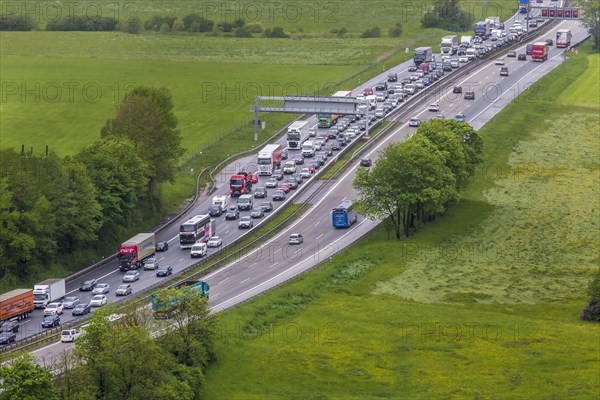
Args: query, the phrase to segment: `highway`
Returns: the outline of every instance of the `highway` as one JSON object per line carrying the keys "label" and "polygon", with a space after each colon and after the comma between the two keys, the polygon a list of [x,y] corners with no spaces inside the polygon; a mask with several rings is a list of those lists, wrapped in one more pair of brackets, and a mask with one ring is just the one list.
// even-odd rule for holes
{"label": "highway", "polygon": [[[345,199],[352,199],[355,195],[352,182],[358,163],[354,164],[338,179],[329,183],[317,180],[311,183],[304,183],[305,191],[311,192],[321,185],[327,185],[312,203],[312,208],[266,243],[238,260],[204,277],[211,285],[210,305],[214,311],[221,311],[253,297],[315,266],[351,244],[374,228],[379,223],[362,218],[349,229],[334,229],[331,225],[331,209]],[[464,91],[473,89],[476,93],[476,100],[468,101],[452,93],[453,83],[442,90],[435,90],[422,101],[422,106],[414,113],[400,119],[405,122],[414,115],[424,121],[438,114],[427,110],[431,102],[437,102],[446,118],[453,118],[456,113],[463,112],[470,124],[479,129],[516,96],[541,77],[563,61],[562,50],[551,47],[548,61],[539,63],[503,56],[510,73],[508,77],[499,76],[500,66],[494,64],[494,60],[489,60],[459,82]],[[170,247],[167,252],[156,254],[160,263],[172,265],[175,273],[198,261],[189,257],[189,250],[180,250],[178,244],[179,224],[174,224],[156,239],[169,241]],[[112,285],[108,300],[117,300],[113,292],[121,282],[122,273],[118,271],[116,264],[107,265],[68,285],[67,292],[80,297],[84,303],[90,300],[91,294],[77,291],[80,282],[91,277]],[[228,193],[228,177],[244,167],[252,167],[257,155],[251,155],[227,166],[216,178],[216,195]],[[365,156],[376,160],[378,151],[388,144],[404,140],[416,130],[405,123],[369,150]],[[217,219],[217,233],[222,237],[225,246],[247,231],[238,230],[236,221],[225,221],[224,215]],[[355,89],[352,93],[359,93],[365,88],[385,79],[389,72],[397,72],[400,79],[407,76],[409,67],[414,65],[412,59],[388,70]],[[22,323],[18,339],[40,331],[42,310],[36,310],[31,318]],[[47,360],[71,345],[56,343],[34,352],[39,357]],[[150,286],[158,280],[154,272],[140,270],[141,279],[133,284],[134,291]],[[551,32],[561,28],[572,28],[574,43],[586,35],[577,21],[564,21]],[[193,215],[206,213],[212,199],[207,199],[194,207],[184,219]],[[290,246],[286,243],[290,233],[303,233],[306,242],[298,246]],[[63,323],[72,320],[69,309],[61,318]],[[462,72],[461,68],[445,75],[444,80]],[[255,186],[262,186],[267,177],[261,177],[261,182]],[[315,118],[311,117],[308,127],[315,124]],[[525,42],[516,52],[524,52]],[[276,142],[284,145],[285,137]],[[506,21],[506,28],[510,27],[511,21]],[[547,34],[546,38],[553,38],[553,34]],[[209,249],[209,254],[219,250]],[[279,202],[273,202],[274,206],[280,206]],[[290,156],[296,154],[290,150]]]}

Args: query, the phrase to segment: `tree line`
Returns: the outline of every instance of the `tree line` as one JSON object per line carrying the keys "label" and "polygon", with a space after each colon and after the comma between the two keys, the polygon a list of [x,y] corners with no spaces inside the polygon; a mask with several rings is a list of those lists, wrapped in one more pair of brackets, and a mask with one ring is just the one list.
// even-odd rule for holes
{"label": "tree line", "polygon": [[377,162],[372,169],[359,169],[353,184],[359,195],[356,207],[358,212],[370,218],[388,219],[394,228],[395,238],[408,237],[417,228],[419,223],[426,223],[434,220],[437,214],[444,213],[451,202],[457,200],[459,190],[463,188],[474,173],[476,165],[481,162],[480,156],[483,146],[483,142],[475,130],[469,124],[450,120],[435,119],[429,122],[423,122],[410,140],[390,145],[381,151]]}
{"label": "tree line", "polygon": [[7,149],[0,151],[0,289],[5,290],[58,262],[64,263],[67,256],[80,253],[98,242],[114,242],[125,229],[141,222],[156,211],[158,205],[155,194],[157,183],[174,180],[177,166],[184,152],[181,143],[182,138],[173,111],[171,92],[164,88],[137,87],[128,93],[118,107],[114,118],[107,120],[98,140],[75,155],[62,157],[54,153],[43,156],[34,156]]}
{"label": "tree line", "polygon": [[215,317],[210,316],[207,300],[198,293],[168,289],[156,295],[168,306],[171,319],[164,322],[155,322],[151,315],[143,310],[130,310],[121,314],[113,305],[106,306],[94,312],[81,337],[75,340],[75,347],[73,351],[62,353],[47,369],[37,364],[29,354],[19,357],[4,365],[0,365],[0,400],[26,400],[31,399],[60,400],[121,400],[132,399],[187,400],[200,399],[206,367],[215,360],[214,345],[217,334]]}

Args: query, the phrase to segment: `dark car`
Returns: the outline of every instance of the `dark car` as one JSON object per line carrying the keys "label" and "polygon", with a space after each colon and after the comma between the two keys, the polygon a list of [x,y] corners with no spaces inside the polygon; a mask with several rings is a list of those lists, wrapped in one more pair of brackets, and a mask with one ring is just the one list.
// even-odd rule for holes
{"label": "dark car", "polygon": [[417,71],[417,67],[415,66],[410,66],[408,69],[409,72],[413,72]]}
{"label": "dark car", "polygon": [[475,95],[474,91],[466,91],[464,95],[464,99],[469,100],[473,100],[475,99]]}
{"label": "dark car", "polygon": [[323,152],[329,156],[333,155],[333,150],[329,147],[323,149]]}
{"label": "dark car", "polygon": [[95,279],[91,279],[83,282],[79,288],[80,291],[92,291],[95,287],[97,284],[97,280]]}
{"label": "dark car", "polygon": [[510,50],[509,52],[508,50],[507,57],[516,57],[516,51],[514,50]]}
{"label": "dark car", "polygon": [[16,321],[5,321],[0,328],[0,332],[10,332],[17,333],[19,330],[19,323]]}
{"label": "dark car", "polygon": [[398,78],[398,77],[397,73],[389,73],[387,78],[388,82],[397,82]]}
{"label": "dark car", "polygon": [[7,331],[9,332],[0,332],[0,344],[8,344],[16,341],[16,334],[13,332]]}
{"label": "dark car", "polygon": [[[342,147],[347,145],[346,140],[343,138],[339,138],[338,141],[337,141],[340,146],[342,146]],[[318,165],[320,166],[321,164],[319,163]]]}
{"label": "dark car", "polygon": [[388,87],[387,82],[380,82],[376,84],[374,89],[377,91],[384,92],[388,90]]}
{"label": "dark car", "polygon": [[281,154],[281,158],[282,160],[286,160],[288,158],[288,154],[287,150],[282,150]]}
{"label": "dark car", "polygon": [[341,150],[341,145],[337,142],[333,142],[331,145],[331,149],[334,151],[338,151]]}
{"label": "dark car", "polygon": [[257,198],[263,198],[267,197],[267,191],[265,187],[257,187],[254,192],[254,197]]}
{"label": "dark car", "polygon": [[299,165],[304,163],[304,156],[300,155],[302,154],[297,154],[299,155],[294,156],[293,160],[295,164]]}
{"label": "dark car", "polygon": [[316,155],[315,157],[315,161],[317,161],[321,166],[325,164],[326,158],[324,156],[320,155]]}
{"label": "dark car", "polygon": [[163,265],[158,268],[156,272],[156,277],[165,276],[171,275],[173,271],[171,266],[169,265]]}
{"label": "dark car", "polygon": [[273,206],[271,202],[269,201],[264,201],[266,202],[261,202],[260,206],[263,210],[265,212],[269,212],[273,210]]}
{"label": "dark car", "polygon": [[91,308],[89,304],[81,304],[81,303],[75,307],[72,312],[72,315],[75,316],[79,316],[87,314],[91,312]]}
{"label": "dark car", "polygon": [[219,216],[222,214],[222,210],[221,206],[217,205],[211,205],[208,209],[209,215],[213,217]]}
{"label": "dark car", "polygon": [[367,167],[371,167],[372,165],[372,160],[369,158],[362,158],[360,162],[360,166]]}
{"label": "dark car", "polygon": [[274,170],[272,174],[272,178],[274,178],[278,180],[282,180],[284,176],[283,170],[279,168],[275,170]]}
{"label": "dark car", "polygon": [[453,93],[462,93],[462,87],[457,85],[453,87]]}
{"label": "dark car", "polygon": [[257,207],[259,208],[254,208],[251,210],[250,217],[253,218],[262,218],[264,215],[264,209],[261,207]]}
{"label": "dark car", "polygon": [[533,44],[527,44],[526,47],[526,53],[527,55],[531,55],[532,53]]}
{"label": "dark car", "polygon": [[42,322],[42,327],[45,328],[51,328],[55,327],[60,326],[60,317],[57,315],[47,315],[49,316],[45,316]]}
{"label": "dark car", "polygon": [[300,184],[302,183],[304,179],[300,173],[296,173],[292,175],[291,178],[295,179],[298,184]]}
{"label": "dark car", "polygon": [[236,205],[230,205],[228,209],[226,214],[225,217],[226,220],[235,220],[239,218],[239,210],[238,210]]}
{"label": "dark car", "polygon": [[289,185],[290,189],[297,189],[298,187],[298,181],[292,177],[291,177],[286,180],[286,183]]}
{"label": "dark car", "polygon": [[281,201],[285,200],[285,192],[281,190],[278,190],[273,193],[272,198],[273,201]]}
{"label": "dark car", "polygon": [[526,61],[527,59],[526,54],[524,53],[520,53],[517,58],[518,58],[519,61]]}
{"label": "dark car", "polygon": [[546,39],[545,41],[548,46],[553,46],[554,43],[552,39]]}
{"label": "dark car", "polygon": [[161,252],[167,251],[169,247],[168,243],[165,241],[160,241],[156,243],[156,251]]}

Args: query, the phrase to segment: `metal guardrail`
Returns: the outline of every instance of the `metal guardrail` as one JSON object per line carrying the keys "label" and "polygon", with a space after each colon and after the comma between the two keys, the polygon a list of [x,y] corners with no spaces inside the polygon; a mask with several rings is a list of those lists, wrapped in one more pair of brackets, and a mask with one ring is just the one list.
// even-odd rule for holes
{"label": "metal guardrail", "polygon": [[[318,194],[328,186],[337,172],[346,168],[348,164],[354,162],[357,155],[365,151],[377,140],[390,130],[402,115],[409,115],[417,106],[421,106],[420,101],[434,88],[440,86],[444,80],[451,84],[461,78],[461,74],[448,74],[403,103],[410,105],[406,108],[399,108],[385,118],[392,123],[385,127],[356,150],[352,156],[345,162],[306,199],[301,206],[277,225],[239,249],[215,261],[184,279],[185,280],[198,277],[220,264],[233,257],[243,254],[245,250],[252,248],[263,239],[284,226],[302,210]],[[137,294],[136,299],[127,304],[149,303],[149,296],[142,295],[165,286],[171,286],[183,282],[183,280],[173,282],[177,278],[188,273],[192,270],[217,258],[222,251],[246,240],[245,234],[219,251],[186,268],[178,273],[168,282],[161,281],[144,289]],[[58,337],[61,330],[84,325],[89,315],[63,326],[31,336],[2,349],[2,354],[8,350],[12,352],[24,350],[37,344],[51,339],[54,335]],[[462,76],[471,72],[478,66],[509,49],[521,46],[523,40],[508,47],[501,47],[464,67]],[[270,215],[275,216],[282,212],[302,191],[296,191],[276,210]],[[546,33],[556,25],[559,21],[552,21],[541,30],[534,31],[535,35],[530,32],[524,36],[527,38]],[[327,261],[321,261],[297,276],[290,278],[265,291],[270,291],[321,265]],[[193,202],[177,215],[180,216],[189,210],[197,198],[200,178],[206,169],[199,173],[196,184],[196,192]],[[327,169],[320,169],[318,173],[309,179],[303,189],[309,187],[308,183],[320,176]],[[350,147],[345,147],[338,153],[337,158],[349,151]],[[177,218],[174,218],[158,229],[161,230],[170,225]],[[246,153],[256,151],[255,148],[230,157],[238,157]],[[249,232],[257,229],[268,220],[263,220]],[[285,130],[284,128],[266,140],[271,140]],[[590,37],[590,34],[579,42],[570,47],[575,47]],[[360,140],[367,132],[357,135],[356,140]],[[255,295],[239,304],[246,302],[259,295]],[[334,165],[336,159],[332,158],[330,162]],[[376,128],[380,120],[371,127]]]}

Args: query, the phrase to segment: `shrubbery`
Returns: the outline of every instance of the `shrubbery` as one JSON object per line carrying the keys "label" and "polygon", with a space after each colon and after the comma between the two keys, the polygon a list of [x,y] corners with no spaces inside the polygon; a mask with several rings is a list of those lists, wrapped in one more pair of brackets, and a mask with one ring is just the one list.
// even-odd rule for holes
{"label": "shrubbery", "polygon": [[591,297],[589,301],[587,306],[581,311],[580,317],[582,320],[593,321],[600,321],[600,272],[598,272],[595,277],[590,283],[588,289],[588,293]]}
{"label": "shrubbery", "polygon": [[46,30],[53,31],[112,31],[116,30],[118,22],[115,18],[94,16],[95,17],[87,17],[71,16],[47,23]]}
{"label": "shrubbery", "polygon": [[35,29],[35,23],[32,18],[28,15],[18,18],[11,15],[7,16],[3,14],[0,18],[0,31],[29,31]]}
{"label": "shrubbery", "polygon": [[285,33],[284,29],[281,27],[274,27],[273,29],[269,28],[265,30],[264,35],[265,37],[270,38],[287,38],[291,37],[289,35]]}
{"label": "shrubbery", "polygon": [[365,30],[361,35],[360,37],[363,38],[372,38],[381,37],[381,29],[378,27],[373,27],[373,28]]}

